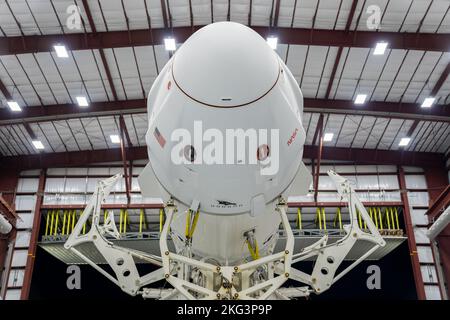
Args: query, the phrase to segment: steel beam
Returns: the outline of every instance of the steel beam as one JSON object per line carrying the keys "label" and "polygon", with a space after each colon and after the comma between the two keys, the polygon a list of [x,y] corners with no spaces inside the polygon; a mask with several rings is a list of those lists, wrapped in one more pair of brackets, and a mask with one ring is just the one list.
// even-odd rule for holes
{"label": "steel beam", "polygon": [[21,300],[26,300],[28,299],[31,286],[31,281],[32,279],[36,252],[39,234],[40,233],[41,215],[41,207],[43,200],[43,196],[45,187],[46,175],[46,170],[42,169],[40,174],[37,193],[36,194],[36,202],[35,206],[33,224],[30,243],[28,251],[27,259],[22,289],[21,294]]}
{"label": "steel beam", "polygon": [[[186,41],[192,33],[204,26],[186,27],[152,29],[152,37],[149,29],[114,31],[82,34],[78,33],[68,34],[36,35],[5,37],[0,37],[0,55],[9,55],[26,53],[47,52],[53,51],[53,45],[60,43],[65,45],[71,50],[79,50],[138,46],[159,45],[164,44],[164,38],[170,34],[180,43]],[[418,50],[447,52],[450,41],[450,34],[440,33],[428,33],[386,32],[331,30],[296,28],[277,28],[276,33],[279,43],[284,44],[347,47],[354,47],[373,48],[378,41],[388,41],[390,49]],[[256,27],[251,28],[265,38],[272,32],[266,27]]]}
{"label": "steel beam", "polygon": [[[366,149],[330,147],[323,147],[322,160],[327,160],[348,161],[357,164],[384,164],[414,166],[421,166],[423,167],[444,164],[444,155],[435,153]],[[68,152],[44,153],[28,155],[0,157],[0,166],[3,168],[23,170],[28,169],[59,167],[86,165],[92,163],[119,161],[122,159],[120,148],[109,149],[78,151]],[[127,160],[132,161],[142,159],[147,159],[147,147],[133,147],[127,149]],[[316,146],[305,145],[304,148],[304,158],[312,158],[316,157],[318,151]]]}
{"label": "steel beam", "polygon": [[[348,114],[366,116],[371,116],[404,119],[450,122],[450,108],[443,105],[435,105],[431,108],[421,108],[419,104],[411,103],[376,102],[369,102],[362,106],[355,106],[353,101],[304,98],[304,111],[337,114]],[[146,99],[137,99],[135,100],[107,101],[103,102],[91,102],[88,108],[81,108],[76,104],[66,104],[48,105],[36,107],[26,107],[22,108],[22,112],[13,112],[6,108],[0,109],[0,125],[11,124],[17,124],[25,122],[37,122],[66,119],[121,114],[142,113],[146,112]]]}
{"label": "steel beam", "polygon": [[323,122],[324,118],[323,114],[320,114],[313,139],[312,144],[314,146],[317,139],[319,139],[318,142],[318,147],[317,156],[314,158],[312,158],[312,174],[314,178],[314,187],[313,185],[314,193],[314,201],[316,201],[317,203],[318,187],[320,172],[320,164],[322,156],[323,146],[323,132],[324,124]]}
{"label": "steel beam", "polygon": [[403,205],[403,215],[406,233],[408,241],[408,245],[410,253],[410,257],[415,281],[417,296],[419,300],[426,300],[424,285],[422,277],[415,238],[410,210],[409,200],[408,200],[406,183],[404,169],[399,165],[398,172],[398,178],[400,189],[401,198]]}

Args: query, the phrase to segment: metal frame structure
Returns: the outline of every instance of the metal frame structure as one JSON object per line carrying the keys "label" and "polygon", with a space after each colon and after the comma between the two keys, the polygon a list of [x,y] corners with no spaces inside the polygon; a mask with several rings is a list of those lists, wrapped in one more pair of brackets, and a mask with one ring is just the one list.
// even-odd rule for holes
{"label": "metal frame structure", "polygon": [[[82,259],[130,295],[140,294],[145,298],[173,299],[179,297],[190,299],[288,299],[293,297],[308,296],[311,292],[322,293],[357,265],[385,243],[378,230],[347,180],[330,171],[329,175],[336,185],[338,192],[348,205],[351,218],[350,224],[344,226],[345,236],[335,243],[327,244],[328,238],[327,234],[314,244],[301,249],[299,253],[294,253],[294,237],[286,213],[286,203],[281,197],[275,211],[280,215],[286,238],[285,250],[273,254],[275,241],[267,255],[239,265],[231,266],[213,265],[192,256],[189,249],[189,240],[181,252],[171,252],[167,242],[173,217],[177,210],[175,202],[171,199],[166,204],[166,218],[160,238],[161,257],[155,256],[118,246],[109,240],[107,236],[119,239],[120,235],[116,227],[113,214],[109,213],[104,223],[100,226],[100,210],[102,202],[109,194],[114,185],[123,175],[119,174],[99,182],[91,199],[64,246],[72,251]],[[79,244],[92,242],[105,259],[114,272],[115,277],[98,266],[76,248]],[[337,275],[336,271],[358,239],[374,243],[372,248]],[[310,275],[291,267],[292,263],[302,261],[317,255],[315,267]],[[162,267],[152,272],[140,277],[133,256]],[[144,287],[163,279],[173,286],[175,290],[161,290]],[[307,285],[294,290],[281,287],[289,278]],[[88,233],[82,234],[82,228],[92,214],[92,225]],[[362,231],[358,225],[358,212],[368,228],[369,232]],[[251,280],[254,273],[258,274],[258,280]]]}

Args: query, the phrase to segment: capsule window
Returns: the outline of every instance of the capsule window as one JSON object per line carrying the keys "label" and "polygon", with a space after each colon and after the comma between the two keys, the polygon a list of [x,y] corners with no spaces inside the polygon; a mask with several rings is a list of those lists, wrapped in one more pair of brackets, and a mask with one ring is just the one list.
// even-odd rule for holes
{"label": "capsule window", "polygon": [[190,162],[194,162],[196,158],[196,153],[195,149],[192,145],[188,145],[184,147],[184,155],[186,160]]}
{"label": "capsule window", "polygon": [[262,161],[266,159],[269,155],[270,153],[270,149],[268,145],[266,144],[262,144],[264,145],[260,145],[257,150],[257,157],[258,161]]}

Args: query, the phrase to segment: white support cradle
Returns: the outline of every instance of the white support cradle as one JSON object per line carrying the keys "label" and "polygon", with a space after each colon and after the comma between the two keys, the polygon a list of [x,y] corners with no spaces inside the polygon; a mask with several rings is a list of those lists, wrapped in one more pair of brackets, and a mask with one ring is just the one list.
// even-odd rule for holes
{"label": "white support cradle", "polygon": [[[106,234],[119,240],[120,235],[117,231],[112,211],[101,226],[100,217],[101,204],[109,194],[113,186],[123,176],[119,174],[99,182],[90,201],[65,244],[65,248],[72,251],[130,295],[140,294],[145,298],[168,299],[285,299],[308,296],[310,292],[321,293],[329,288],[338,280],[385,243],[353,189],[347,180],[329,170],[328,175],[334,182],[341,197],[348,202],[350,217],[350,224],[344,226],[346,235],[335,243],[327,244],[328,236],[324,236],[311,246],[301,249],[299,253],[294,254],[294,237],[286,213],[286,202],[280,197],[276,210],[280,217],[287,238],[284,250],[239,265],[225,266],[214,265],[191,257],[189,249],[179,253],[170,252],[168,244],[168,239],[172,220],[177,211],[176,203],[171,199],[165,204],[166,217],[160,238],[161,257],[118,246],[106,238]],[[105,271],[75,248],[84,242],[92,242],[105,259],[114,272],[114,276]],[[370,250],[337,275],[336,271],[351,249],[358,240],[368,241],[374,244]],[[292,264],[314,256],[318,256],[312,272],[308,274],[292,267]],[[138,258],[158,266],[158,269],[143,276],[139,275],[134,258]],[[164,289],[145,287],[163,279],[170,283],[175,289]],[[307,285],[290,289],[281,287],[289,278]],[[358,225],[357,209],[369,229],[368,233],[361,230]],[[83,225],[92,214],[92,227],[85,235],[81,234]],[[261,275],[258,280],[252,280],[255,274]]]}

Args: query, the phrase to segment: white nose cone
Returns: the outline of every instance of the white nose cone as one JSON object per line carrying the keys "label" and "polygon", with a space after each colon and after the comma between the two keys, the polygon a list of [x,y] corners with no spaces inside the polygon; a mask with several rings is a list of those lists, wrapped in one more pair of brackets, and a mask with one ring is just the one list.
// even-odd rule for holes
{"label": "white nose cone", "polygon": [[172,72],[175,82],[184,93],[200,103],[217,107],[234,107],[252,103],[267,94],[276,83],[280,72],[280,67],[276,54],[267,44],[265,40],[252,30],[237,23],[227,22],[221,22],[208,25],[197,32],[186,41],[174,57]]}

